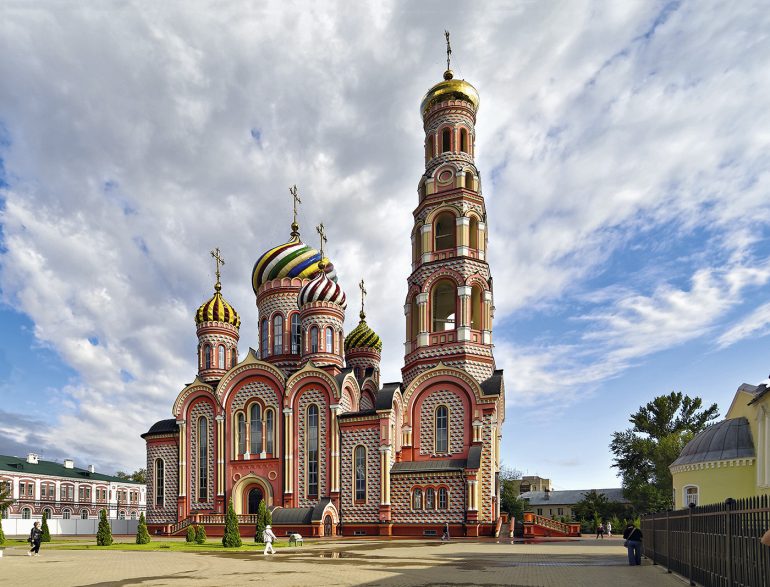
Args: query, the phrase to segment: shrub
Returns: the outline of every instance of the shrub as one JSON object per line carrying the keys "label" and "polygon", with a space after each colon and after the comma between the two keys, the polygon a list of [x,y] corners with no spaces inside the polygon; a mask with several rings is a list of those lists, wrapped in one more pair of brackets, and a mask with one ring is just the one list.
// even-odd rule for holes
{"label": "shrub", "polygon": [[242,543],[239,530],[238,520],[233,507],[232,499],[230,499],[228,506],[225,522],[225,528],[222,540],[223,547],[228,548],[240,547]]}
{"label": "shrub", "polygon": [[186,542],[189,543],[195,542],[196,536],[196,531],[194,526],[190,525],[187,527],[186,536]]}
{"label": "shrub", "polygon": [[113,542],[110,525],[107,519],[107,515],[106,510],[101,510],[99,523],[96,537],[98,546],[110,546]]}
{"label": "shrub", "polygon": [[263,534],[268,523],[268,516],[269,512],[267,510],[266,504],[264,500],[261,500],[258,507],[257,517],[257,521],[255,533],[255,542],[259,543],[263,543]]}
{"label": "shrub", "polygon": [[136,544],[148,544],[150,541],[150,536],[147,529],[145,517],[143,511],[140,514],[137,530],[136,539]]}
{"label": "shrub", "polygon": [[47,511],[44,511],[43,513],[41,530],[42,532],[41,538],[41,542],[51,542],[51,537],[50,532],[47,521],[48,518]]}
{"label": "shrub", "polygon": [[205,544],[207,537],[205,531],[205,527],[202,525],[196,526],[195,542],[198,544]]}
{"label": "shrub", "polygon": [[2,527],[2,519],[0,516],[0,545],[5,544],[6,541],[4,533]]}

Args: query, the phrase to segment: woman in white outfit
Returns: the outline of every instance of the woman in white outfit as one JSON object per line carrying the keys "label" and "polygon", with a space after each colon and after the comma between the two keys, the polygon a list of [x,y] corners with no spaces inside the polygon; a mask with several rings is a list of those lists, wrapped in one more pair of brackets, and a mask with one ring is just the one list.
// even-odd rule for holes
{"label": "woman in white outfit", "polygon": [[271,555],[276,553],[272,545],[276,537],[272,531],[271,526],[267,525],[263,534],[263,540],[265,544],[265,549],[263,554],[267,555],[269,550]]}

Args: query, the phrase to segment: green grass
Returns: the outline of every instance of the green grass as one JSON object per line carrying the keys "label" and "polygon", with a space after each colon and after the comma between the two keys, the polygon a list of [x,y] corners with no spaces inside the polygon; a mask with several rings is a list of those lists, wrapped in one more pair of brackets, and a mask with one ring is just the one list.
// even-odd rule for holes
{"label": "green grass", "polygon": [[[156,551],[195,552],[216,551],[237,552],[235,551],[255,552],[264,550],[264,545],[244,540],[243,546],[236,548],[224,548],[220,540],[210,540],[203,544],[191,543],[180,540],[155,539],[148,544],[140,545],[132,541],[115,542],[110,546],[97,546],[94,540],[87,541],[82,539],[62,539],[43,544],[41,548],[45,550],[105,550],[138,551]],[[25,540],[14,539],[6,542],[5,547],[28,546]],[[289,546],[287,542],[274,542],[276,548]]]}

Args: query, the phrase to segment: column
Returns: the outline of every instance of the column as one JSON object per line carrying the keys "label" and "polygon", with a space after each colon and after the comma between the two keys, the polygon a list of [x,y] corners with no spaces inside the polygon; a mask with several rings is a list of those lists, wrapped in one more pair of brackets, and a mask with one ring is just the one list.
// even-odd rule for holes
{"label": "column", "polygon": [[496,465],[495,456],[497,452],[497,422],[493,420],[491,427],[491,446],[489,468],[489,494],[491,499],[492,509],[488,514],[493,517],[492,521],[494,521],[494,514],[496,499],[497,496],[495,479],[496,475]]}
{"label": "column", "polygon": [[404,308],[405,321],[406,328],[405,329],[405,344],[404,342],[405,354],[412,352],[411,343],[411,337],[412,321],[411,310],[412,304],[405,304],[403,308]]}
{"label": "column", "polygon": [[765,483],[765,456],[762,450],[764,443],[766,433],[765,426],[765,415],[760,408],[757,415],[757,427],[758,429],[756,445],[756,457],[757,485],[762,487]]}
{"label": "column", "polygon": [[331,493],[339,493],[339,459],[340,455],[339,444],[339,435],[338,422],[337,418],[340,408],[339,404],[330,405],[331,419],[331,454],[330,473],[331,477],[329,485]]}
{"label": "column", "polygon": [[420,227],[421,242],[422,262],[426,263],[432,260],[433,245],[432,230],[432,224],[428,223]]}
{"label": "column", "polygon": [[457,289],[457,294],[459,298],[459,302],[460,310],[457,325],[457,341],[470,341],[471,319],[470,307],[472,290],[471,286],[459,286]]}
{"label": "column", "polygon": [[187,463],[186,456],[186,420],[177,420],[177,424],[179,429],[179,497],[185,497],[187,493],[186,478],[186,467]]}
{"label": "column", "polygon": [[391,445],[380,445],[381,463],[381,471],[380,504],[382,506],[390,506],[390,461]]}
{"label": "column", "polygon": [[224,426],[224,415],[220,414],[215,417],[217,434],[217,487],[216,491],[218,496],[224,496],[224,479],[225,457]]}
{"label": "column", "polygon": [[469,245],[470,241],[469,239],[470,233],[469,229],[470,225],[470,218],[466,216],[461,216],[456,219],[456,233],[457,255],[462,256],[468,256],[470,253]]}
{"label": "column", "polygon": [[764,460],[764,482],[765,486],[770,486],[770,412],[764,412],[764,451],[762,456]]}
{"label": "column", "polygon": [[485,260],[486,252],[486,223],[479,221],[478,224],[478,232],[477,236],[478,250],[479,260]]}
{"label": "column", "polygon": [[492,344],[492,292],[486,289],[483,293],[482,322],[482,344]]}
{"label": "column", "polygon": [[419,317],[419,331],[417,339],[417,346],[420,347],[429,345],[429,333],[430,331],[428,311],[428,293],[421,293],[416,296],[416,300],[418,305]]}
{"label": "column", "polygon": [[284,431],[285,443],[284,466],[285,494],[293,494],[293,423],[292,419],[293,411],[290,407],[283,410],[284,418]]}

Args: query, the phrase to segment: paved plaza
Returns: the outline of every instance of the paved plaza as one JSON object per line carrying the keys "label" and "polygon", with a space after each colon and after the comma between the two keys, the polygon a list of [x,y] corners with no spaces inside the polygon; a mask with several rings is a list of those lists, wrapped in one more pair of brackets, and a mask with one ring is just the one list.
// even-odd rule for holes
{"label": "paved plaza", "polygon": [[240,585],[267,584],[278,586],[376,585],[387,586],[416,585],[546,586],[593,587],[620,583],[624,587],[647,586],[682,586],[681,580],[644,559],[642,567],[629,567],[621,539],[599,541],[585,537],[579,540],[525,544],[508,542],[454,541],[448,543],[407,540],[381,541],[365,540],[316,543],[299,548],[283,548],[271,558],[254,552],[169,552],[61,550],[43,547],[39,558],[28,558],[23,547],[8,548],[0,562],[0,585],[68,586],[149,585]]}

